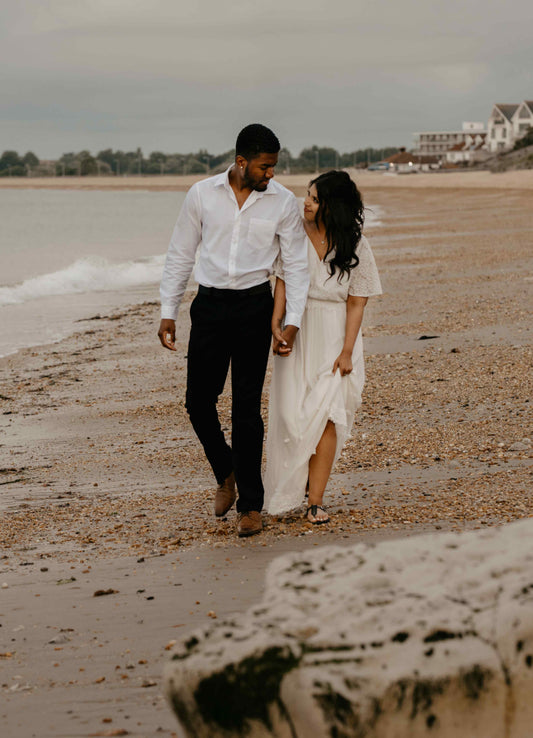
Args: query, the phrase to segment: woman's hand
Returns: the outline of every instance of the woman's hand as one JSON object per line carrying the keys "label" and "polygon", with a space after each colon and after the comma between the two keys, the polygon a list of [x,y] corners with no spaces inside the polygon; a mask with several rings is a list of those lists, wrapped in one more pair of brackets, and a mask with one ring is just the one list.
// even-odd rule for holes
{"label": "woman's hand", "polygon": [[284,347],[283,335],[281,325],[281,320],[273,320],[271,325],[271,329],[273,338],[272,345],[273,352],[276,356],[280,353],[280,349]]}
{"label": "woman's hand", "polygon": [[293,345],[298,329],[296,326],[287,325],[282,331],[281,325],[281,321],[277,322],[273,320],[271,325],[273,338],[273,353],[283,357],[289,356],[291,354]]}
{"label": "woman's hand", "polygon": [[332,372],[335,374],[338,368],[340,370],[341,376],[345,376],[350,374],[353,369],[352,359],[350,353],[346,351],[342,351],[337,358],[334,363]]}
{"label": "woman's hand", "polygon": [[283,348],[281,341],[277,338],[273,336],[272,347],[273,353],[274,355],[278,355],[280,351],[281,348]]}

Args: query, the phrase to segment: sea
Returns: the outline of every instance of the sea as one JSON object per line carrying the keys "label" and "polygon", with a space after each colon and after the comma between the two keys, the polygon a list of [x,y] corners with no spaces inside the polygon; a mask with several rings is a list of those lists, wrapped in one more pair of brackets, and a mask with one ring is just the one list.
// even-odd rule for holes
{"label": "sea", "polygon": [[[185,196],[184,192],[55,190],[37,189],[0,189],[0,356],[5,356],[24,348],[58,341],[79,329],[79,321],[98,315],[105,316],[122,306],[160,299],[158,289],[170,236]],[[371,206],[366,215],[367,229],[379,223],[380,210]]]}

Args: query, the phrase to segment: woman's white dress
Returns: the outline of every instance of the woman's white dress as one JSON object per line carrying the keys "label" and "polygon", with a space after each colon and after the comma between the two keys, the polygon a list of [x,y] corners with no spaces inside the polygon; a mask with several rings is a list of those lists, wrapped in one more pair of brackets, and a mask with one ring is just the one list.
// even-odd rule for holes
{"label": "woman's white dress", "polygon": [[[361,395],[365,379],[362,335],[358,334],[352,354],[353,371],[342,378],[339,370],[332,372],[334,362],[342,350],[345,338],[346,302],[349,295],[366,297],[381,294],[381,286],[373,255],[367,240],[364,236],[356,249],[360,264],[339,282],[335,273],[331,278],[327,262],[321,261],[312,243],[308,238],[310,285],[306,307],[291,355],[287,357],[275,356],[270,390],[268,432],[266,444],[265,507],[269,514],[279,514],[299,506],[305,498],[309,459],[314,453],[329,419],[335,423],[337,436],[336,461],[351,430],[355,413],[361,402]],[[282,268],[275,269],[275,275],[283,278]]]}

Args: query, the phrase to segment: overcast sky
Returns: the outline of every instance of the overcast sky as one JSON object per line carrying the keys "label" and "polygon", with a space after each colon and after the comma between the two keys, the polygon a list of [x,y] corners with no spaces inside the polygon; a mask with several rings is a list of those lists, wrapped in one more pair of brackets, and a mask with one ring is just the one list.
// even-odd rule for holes
{"label": "overcast sky", "polygon": [[0,12],[0,150],[34,151],[40,158],[53,158],[67,151],[113,149],[176,152],[193,151],[203,147],[216,154],[232,147],[238,130],[249,122],[262,122],[272,127],[293,154],[314,143],[347,151],[368,146],[413,145],[413,131],[460,129],[463,120],[487,121],[493,102],[516,102],[533,98],[533,2],[529,0],[379,0],[103,0],[2,0]]}

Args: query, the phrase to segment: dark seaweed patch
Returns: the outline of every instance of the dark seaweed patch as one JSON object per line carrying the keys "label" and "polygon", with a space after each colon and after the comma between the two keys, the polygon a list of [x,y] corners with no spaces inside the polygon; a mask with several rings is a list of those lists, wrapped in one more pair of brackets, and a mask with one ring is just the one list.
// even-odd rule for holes
{"label": "dark seaweed patch", "polygon": [[228,730],[242,730],[247,720],[256,719],[264,723],[267,727],[271,728],[268,711],[269,705],[277,701],[280,705],[279,692],[283,676],[299,665],[299,660],[289,648],[272,647],[259,656],[251,657],[235,665],[231,663],[221,671],[207,677],[200,682],[194,695],[199,710],[206,722],[214,723]]}
{"label": "dark seaweed patch", "polygon": [[407,640],[409,636],[409,633],[405,632],[398,632],[393,636],[391,640],[394,642],[399,642],[401,643]]}
{"label": "dark seaweed patch", "polygon": [[461,638],[462,634],[452,632],[444,630],[436,630],[429,635],[424,638],[424,643],[429,643],[447,640],[457,638]]}

